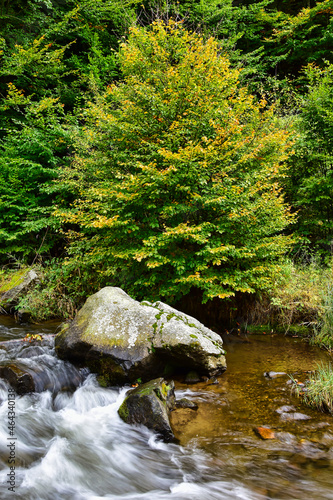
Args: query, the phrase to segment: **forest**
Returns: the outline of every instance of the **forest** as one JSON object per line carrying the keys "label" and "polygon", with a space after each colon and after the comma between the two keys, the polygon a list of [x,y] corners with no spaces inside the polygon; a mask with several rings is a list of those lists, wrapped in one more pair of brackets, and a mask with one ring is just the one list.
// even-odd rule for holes
{"label": "forest", "polygon": [[242,315],[239,304],[249,312],[244,323],[275,324],[286,330],[303,327],[314,342],[331,349],[333,345],[332,245],[333,241],[333,0],[259,0],[0,0],[0,278],[4,281],[20,268],[39,268],[42,283],[23,298],[19,307],[30,310],[36,320],[72,317],[88,296],[106,285],[119,286],[136,299],[164,300],[170,304],[192,302],[210,311],[225,307],[232,319]]}

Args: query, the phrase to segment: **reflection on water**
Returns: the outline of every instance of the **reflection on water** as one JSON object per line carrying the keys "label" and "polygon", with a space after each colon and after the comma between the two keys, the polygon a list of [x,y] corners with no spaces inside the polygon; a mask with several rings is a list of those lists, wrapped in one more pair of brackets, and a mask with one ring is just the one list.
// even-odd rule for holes
{"label": "reflection on water", "polygon": [[[262,500],[270,498],[281,499],[333,499],[333,440],[332,417],[311,411],[291,398],[286,376],[271,380],[264,377],[264,371],[300,371],[314,368],[319,352],[293,339],[251,337],[251,342],[227,345],[228,370],[219,380],[218,386],[203,382],[187,387],[182,380],[176,381],[178,396],[186,396],[198,402],[198,411],[186,409],[174,411],[172,417],[180,444],[164,444],[149,429],[125,425],[118,416],[117,411],[127,389],[119,390],[99,387],[93,374],[89,375],[74,393],[61,391],[53,395],[48,391],[16,398],[15,414],[17,443],[16,447],[15,494],[7,490],[8,459],[7,384],[0,380],[0,424],[1,488],[0,497],[30,500],[93,500],[101,498],[135,500],[182,500],[235,499]],[[284,421],[276,410],[287,404],[294,404],[298,412],[306,414],[312,418],[306,421]],[[23,336],[32,329],[8,324],[0,326],[1,335],[11,338]],[[276,440],[262,441],[253,431],[253,426],[270,426],[276,434]],[[52,333],[52,327],[46,325],[44,333]]]}

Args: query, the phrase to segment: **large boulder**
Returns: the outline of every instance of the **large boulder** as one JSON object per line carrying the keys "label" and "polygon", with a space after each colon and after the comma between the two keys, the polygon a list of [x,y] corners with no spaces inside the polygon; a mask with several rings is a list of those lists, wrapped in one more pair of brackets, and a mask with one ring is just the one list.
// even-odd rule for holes
{"label": "large boulder", "polygon": [[173,372],[194,370],[201,374],[210,376],[219,374],[227,369],[221,337],[202,325],[199,321],[160,302],[137,302],[119,288],[106,287],[90,297],[71,324],[65,326],[56,337],[55,346],[59,357],[73,361],[80,361],[99,374],[105,383],[113,385],[122,384],[140,379],[144,382]]}
{"label": "large boulder", "polygon": [[174,435],[169,420],[169,414],[174,407],[175,402],[174,387],[173,380],[168,385],[162,378],[158,378],[142,385],[128,392],[125,399],[118,410],[119,415],[126,423],[143,425],[161,435],[165,441],[170,441],[174,439]]}

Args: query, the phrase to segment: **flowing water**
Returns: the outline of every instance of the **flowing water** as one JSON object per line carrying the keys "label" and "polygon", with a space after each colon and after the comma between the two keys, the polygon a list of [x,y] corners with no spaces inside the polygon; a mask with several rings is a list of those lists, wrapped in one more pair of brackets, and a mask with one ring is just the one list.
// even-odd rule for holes
{"label": "flowing water", "polygon": [[[218,385],[208,381],[189,386],[181,379],[176,380],[177,398],[185,396],[198,403],[198,410],[183,409],[172,412],[172,420],[179,443],[165,444],[147,428],[125,425],[116,412],[128,388],[101,388],[93,375],[55,359],[51,341],[26,356],[19,342],[6,351],[0,345],[0,358],[16,357],[35,366],[41,363],[44,369],[62,378],[74,374],[80,386],[74,391],[54,389],[22,396],[15,395],[6,381],[0,379],[0,423],[1,485],[0,498],[32,500],[81,500],[112,499],[137,500],[280,499],[319,500],[333,499],[333,417],[309,409],[291,395],[287,375],[269,379],[264,373],[270,371],[292,373],[300,379],[307,377],[304,371],[314,369],[318,360],[329,361],[328,355],[296,339],[276,336],[252,335],[247,339],[240,339],[226,344],[228,369],[218,380]],[[55,332],[56,324],[17,326],[10,318],[0,317],[0,340],[11,340],[24,337],[28,333],[48,334]],[[263,440],[252,430],[259,426],[270,427],[275,439]],[[7,463],[11,456],[16,462]]]}

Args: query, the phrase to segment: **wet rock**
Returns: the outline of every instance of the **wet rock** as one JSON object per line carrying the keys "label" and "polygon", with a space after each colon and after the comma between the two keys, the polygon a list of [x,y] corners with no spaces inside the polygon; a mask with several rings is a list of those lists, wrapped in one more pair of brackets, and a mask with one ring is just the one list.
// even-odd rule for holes
{"label": "wet rock", "polygon": [[181,398],[183,399],[177,400],[175,402],[175,409],[182,409],[186,408],[194,410],[196,410],[198,409],[198,405],[194,402],[186,398]]}
{"label": "wet rock", "polygon": [[15,318],[17,322],[22,323],[27,323],[31,321],[31,312],[27,310],[21,309],[15,313]]}
{"label": "wet rock", "polygon": [[203,375],[214,376],[226,370],[226,363],[221,338],[195,319],[160,302],[153,303],[135,301],[119,288],[106,287],[89,298],[72,323],[63,329],[56,337],[56,350],[60,358],[81,361],[93,371],[104,377],[110,385],[120,385],[140,379],[145,382],[159,376],[163,376],[167,367],[173,366],[176,371],[189,371],[194,370]]}
{"label": "wet rock", "polygon": [[200,382],[200,378],[197,372],[195,371],[192,371],[188,372],[185,378],[185,383],[188,384],[194,384]]}
{"label": "wet rock", "polygon": [[320,444],[321,443],[327,446],[333,446],[333,434],[332,434],[328,432],[326,433],[324,433],[320,440]]}
{"label": "wet rock", "polygon": [[254,432],[262,439],[264,440],[275,439],[275,433],[271,429],[264,427],[256,427],[255,429],[254,427]]}
{"label": "wet rock", "polygon": [[0,363],[0,377],[4,379],[21,395],[32,392],[41,392],[48,390],[55,393],[61,390],[73,390],[80,385],[85,376],[84,371],[79,370],[68,362],[64,362],[58,359],[53,355],[54,339],[54,335],[45,335],[39,340],[33,340],[27,341],[22,339],[0,342],[0,357],[3,359]]}
{"label": "wet rock", "polygon": [[174,387],[174,383],[166,383],[163,378],[157,378],[138,387],[128,392],[126,397],[118,411],[120,417],[128,424],[139,424],[144,425],[148,428],[160,434],[166,442],[174,440],[174,436],[169,419],[169,412],[173,409],[175,404]]}
{"label": "wet rock", "polygon": [[64,390],[68,390],[72,391],[78,387],[82,381],[82,375],[72,366],[63,367],[56,366],[56,362],[52,368],[37,364],[29,365],[20,361],[13,361],[13,362],[0,365],[0,377],[6,380],[15,390],[17,394],[22,395],[33,392],[42,392],[48,390],[54,393]]}
{"label": "wet rock", "polygon": [[19,395],[21,395],[35,391],[35,385],[33,375],[26,367],[22,367],[19,363],[14,363],[6,366],[0,366],[0,377],[8,381],[10,385],[14,388]]}
{"label": "wet rock", "polygon": [[208,380],[208,385],[219,385],[219,382],[217,378],[215,377],[213,377]]}
{"label": "wet rock", "polygon": [[55,335],[51,334],[48,334],[41,336],[41,340],[29,339],[31,340],[26,340],[26,338],[9,340],[0,342],[0,349],[4,350],[15,359],[19,357],[32,357],[23,353],[29,352],[29,348],[37,347],[41,354],[40,348],[53,348],[54,344]]}
{"label": "wet rock", "polygon": [[270,372],[265,372],[264,375],[266,378],[273,379],[287,375],[285,372],[280,372],[268,371]]}
{"label": "wet rock", "polygon": [[290,413],[281,413],[280,416],[281,420],[286,421],[302,421],[311,419],[311,417],[307,415],[300,413],[296,412],[292,412]]}
{"label": "wet rock", "polygon": [[329,468],[331,464],[331,462],[329,458],[327,457],[323,457],[316,460],[313,460],[313,466],[316,468],[320,469],[325,468]]}

